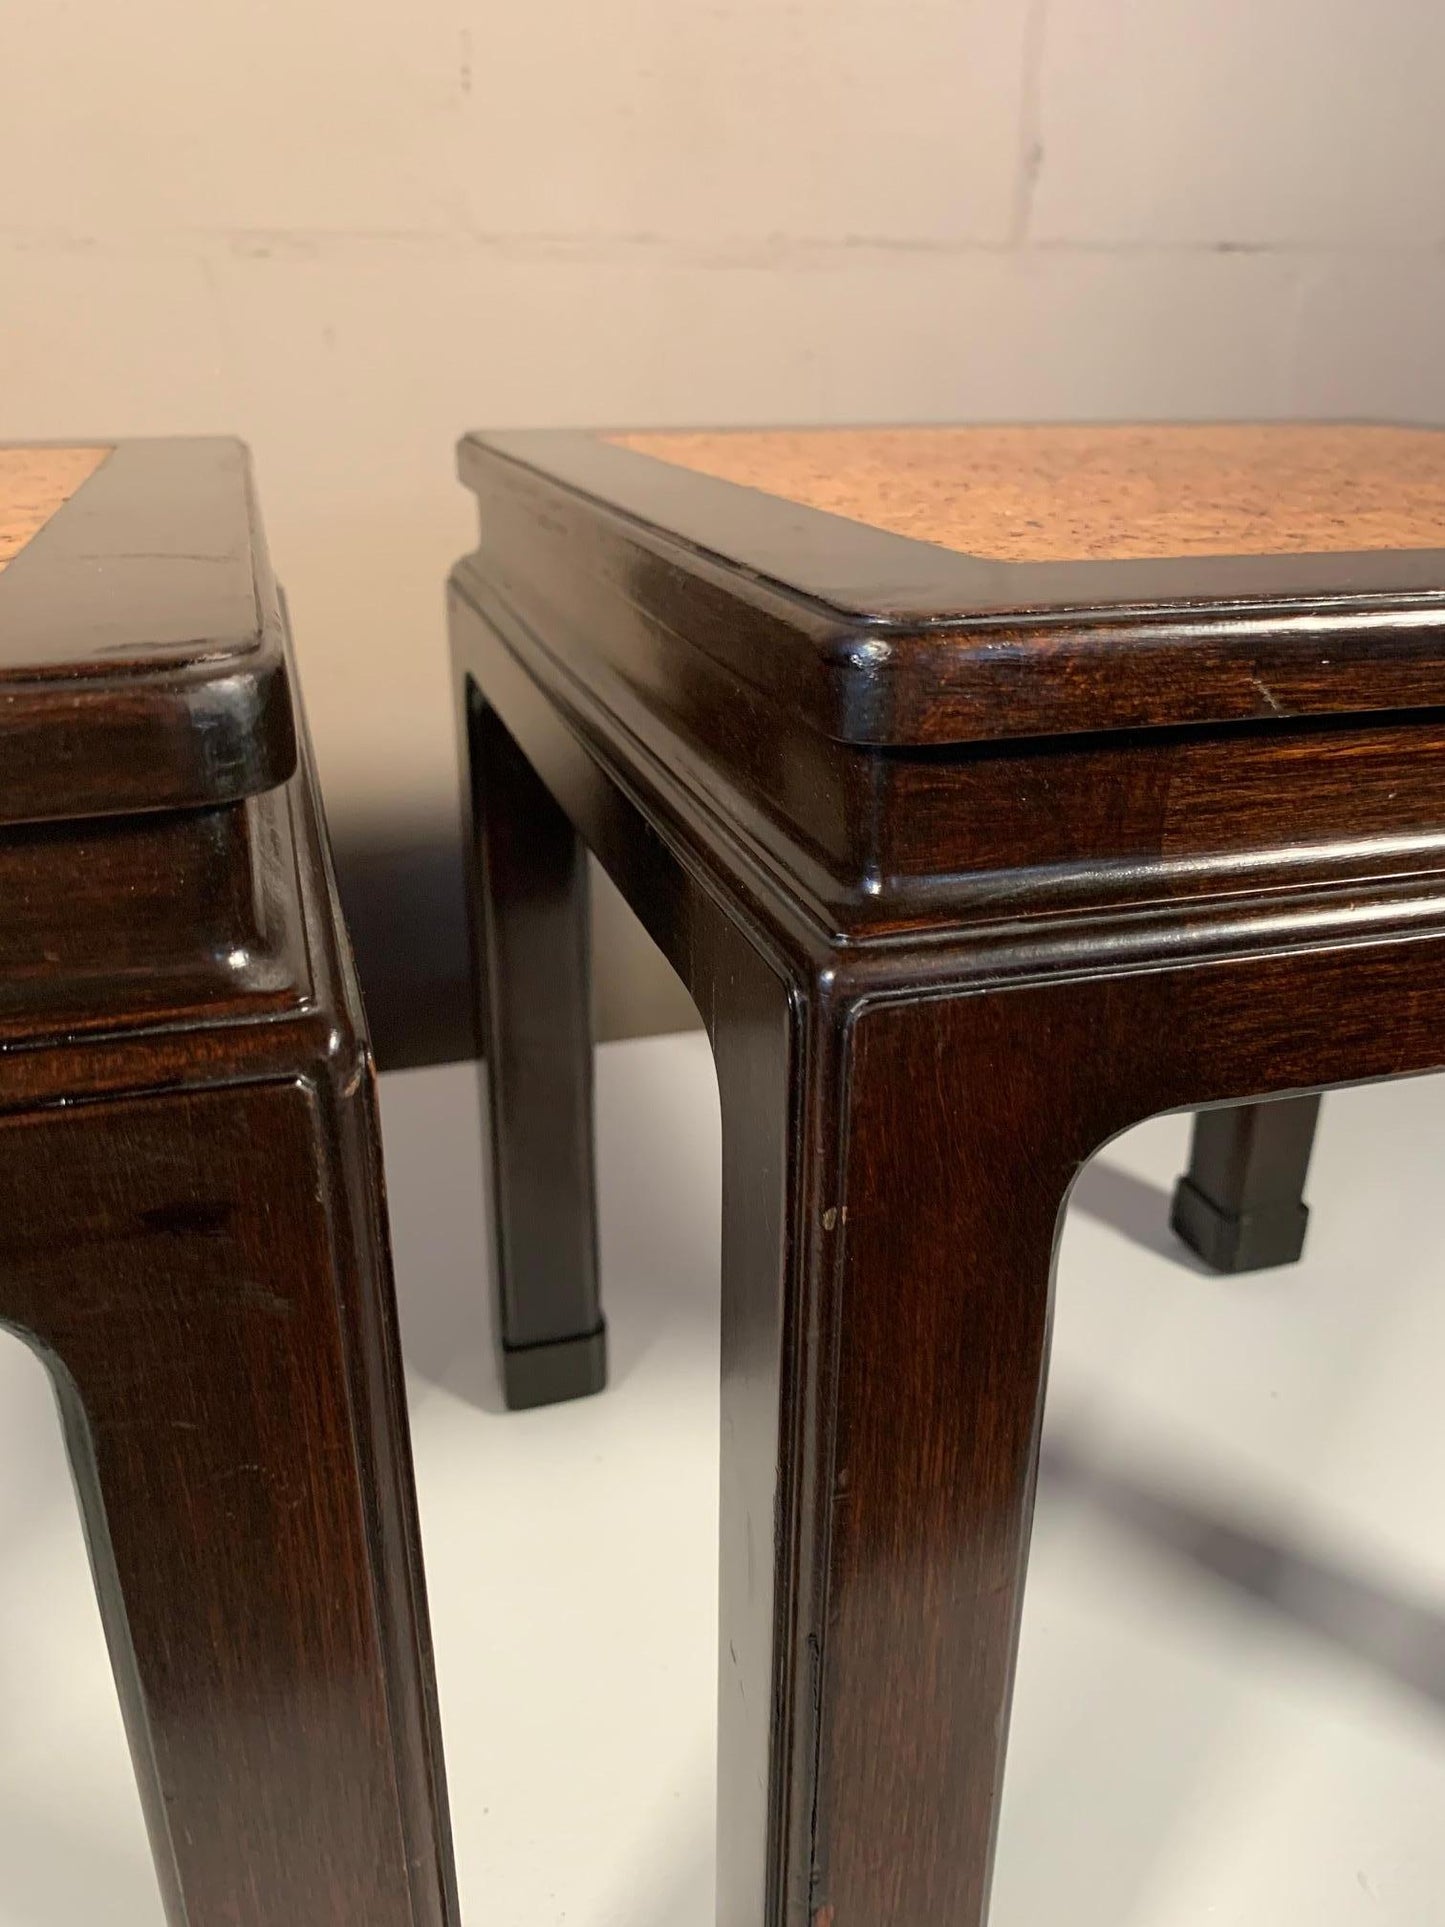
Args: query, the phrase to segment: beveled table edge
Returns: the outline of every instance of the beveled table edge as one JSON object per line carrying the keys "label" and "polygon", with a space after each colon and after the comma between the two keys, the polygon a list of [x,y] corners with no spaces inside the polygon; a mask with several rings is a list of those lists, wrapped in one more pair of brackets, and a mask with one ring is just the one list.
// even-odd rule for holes
{"label": "beveled table edge", "polygon": [[[461,479],[472,480],[476,453],[483,450],[519,464],[596,503],[850,621],[911,632],[926,623],[962,630],[1053,618],[1114,623],[1123,618],[1246,614],[1253,610],[1306,613],[1323,603],[1396,608],[1445,603],[1445,548],[1017,563],[977,557],[797,503],[619,446],[607,437],[627,430],[472,430],[458,443]],[[1360,418],[1330,425],[1435,429],[1436,425]]]}
{"label": "beveled table edge", "polygon": [[[284,784],[297,766],[282,611],[258,510],[248,448],[234,436],[119,438],[85,486],[18,552],[0,578],[0,729],[6,752],[0,786],[0,825],[224,805]],[[234,493],[245,546],[227,554],[187,552],[191,529],[162,530],[163,545],[154,551],[137,547],[145,512],[136,518],[131,546],[91,552],[96,521],[114,511],[136,516],[128,495],[155,485],[154,469],[171,455],[184,465],[209,458],[212,474]],[[181,584],[190,564],[226,573],[224,586]],[[183,471],[162,509],[187,507]],[[88,442],[33,442],[6,446],[96,446]]]}
{"label": "beveled table edge", "polygon": [[[1340,555],[1027,564],[984,562],[638,454],[603,439],[603,431],[541,430],[466,434],[457,448],[460,477],[485,502],[480,566],[488,566],[487,497],[522,505],[554,581],[569,534],[604,532],[617,554],[612,576],[632,606],[618,622],[660,621],[673,637],[796,708],[801,719],[835,740],[871,747],[934,747],[1000,740],[1347,714],[1378,714],[1445,706],[1445,549]],[[707,586],[709,622],[682,621],[681,577]],[[525,571],[530,560],[509,536],[508,565]]]}

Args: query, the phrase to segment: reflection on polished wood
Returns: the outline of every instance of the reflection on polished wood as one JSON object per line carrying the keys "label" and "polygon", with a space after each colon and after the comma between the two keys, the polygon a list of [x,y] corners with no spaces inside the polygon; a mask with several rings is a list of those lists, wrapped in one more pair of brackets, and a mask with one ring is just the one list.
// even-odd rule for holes
{"label": "reflection on polished wood", "polygon": [[[529,1240],[501,1251],[504,1330],[520,1326],[516,1288],[551,1254],[592,1250],[579,1007],[572,843],[553,820],[529,863],[525,803],[538,782],[600,859],[688,986],[714,1045],[724,1126],[719,1919],[723,1927],[984,1927],[1036,1477],[1059,1213],[1083,1163],[1118,1131],[1161,1111],[1290,1100],[1208,1128],[1196,1175],[1219,1215],[1296,1228],[1314,1089],[1445,1068],[1445,553],[1356,542],[1436,540],[1437,502],[1408,464],[1438,442],[1306,427],[1234,442],[1257,503],[1279,492],[1268,449],[1330,451],[1273,532],[1268,553],[1104,560],[988,562],[916,540],[823,509],[876,507],[828,435],[780,438],[786,462],[731,482],[600,436],[499,434],[466,438],[460,465],[481,506],[479,547],[452,572],[451,620],[459,714],[468,717],[488,837],[513,820],[505,867],[473,866],[479,964],[516,979],[487,987],[492,1046],[510,1067],[493,1127],[515,1147],[549,1138],[537,1093],[550,1090],[557,1178],[537,1197],[538,1164],[499,1157],[497,1214]],[[1178,451],[1223,445],[1186,429],[1157,439],[1163,522],[1244,549],[1235,509],[1186,486]],[[539,1299],[578,1314],[556,1394],[589,1390],[596,1301],[584,1261]],[[991,444],[1020,501],[1041,488],[1043,436]],[[1031,556],[1119,539],[1106,502],[1089,527],[1030,536]],[[785,499],[806,468],[835,490],[820,508]],[[1375,461],[1379,492],[1347,487],[1350,452]],[[1347,552],[1295,556],[1284,545],[1330,532]],[[569,1013],[569,1069],[539,1011]],[[1243,1228],[1233,1258],[1288,1249]],[[1138,455],[1140,430],[1089,444]],[[1400,447],[1409,488],[1383,473]]]}
{"label": "reflection on polished wood", "polygon": [[396,1330],[369,1046],[331,877],[314,772],[297,722],[294,671],[240,444],[159,440],[53,457],[48,497],[30,470],[23,500],[55,508],[44,537],[0,582],[0,1112],[0,1322],[32,1345],[54,1377],[167,1921],[173,1926],[453,1927],[455,1912],[434,1689]]}

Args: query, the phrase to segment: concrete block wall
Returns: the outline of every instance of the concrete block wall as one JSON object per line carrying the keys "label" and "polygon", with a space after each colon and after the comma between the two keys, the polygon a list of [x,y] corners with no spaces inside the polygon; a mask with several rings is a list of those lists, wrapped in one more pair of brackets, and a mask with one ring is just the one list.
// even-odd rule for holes
{"label": "concrete block wall", "polygon": [[[455,1043],[462,950],[441,579],[470,534],[467,503],[452,479],[452,442],[465,425],[1320,414],[1439,418],[1445,406],[1445,130],[1435,98],[1445,35],[1439,0],[530,0],[525,8],[456,0],[131,0],[8,0],[0,75],[0,438],[235,430],[254,444],[274,550],[296,613],[306,691],[365,971],[388,1049],[399,998],[423,1053]],[[603,897],[601,1003],[607,1031],[675,1021],[680,996],[611,900]]]}

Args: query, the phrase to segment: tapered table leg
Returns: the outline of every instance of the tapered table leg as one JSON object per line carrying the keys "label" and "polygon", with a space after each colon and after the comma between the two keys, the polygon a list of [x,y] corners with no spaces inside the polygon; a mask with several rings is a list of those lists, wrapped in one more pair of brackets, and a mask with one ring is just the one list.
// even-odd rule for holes
{"label": "tapered table leg", "polygon": [[434,1690],[368,1078],[359,1072],[342,1091],[301,1082],[267,1083],[12,1116],[0,1121],[0,1311],[49,1361],[62,1407],[103,1615],[169,1921],[187,1927],[453,1927],[456,1917]]}

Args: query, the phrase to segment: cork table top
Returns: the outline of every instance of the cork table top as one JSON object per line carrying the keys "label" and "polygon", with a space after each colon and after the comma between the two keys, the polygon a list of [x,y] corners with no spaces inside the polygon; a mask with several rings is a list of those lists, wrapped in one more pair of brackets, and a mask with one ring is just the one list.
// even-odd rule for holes
{"label": "cork table top", "polygon": [[111,452],[110,446],[68,447],[0,447],[0,573],[96,471]]}
{"label": "cork table top", "polygon": [[1445,549],[1445,431],[1376,425],[1261,423],[1224,425],[1110,424],[636,433],[607,438],[624,448],[788,501],[971,556],[1018,563]]}

